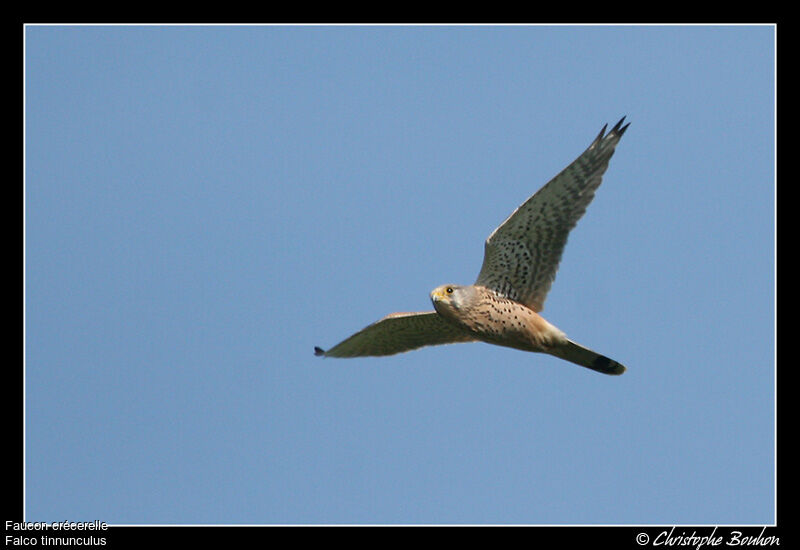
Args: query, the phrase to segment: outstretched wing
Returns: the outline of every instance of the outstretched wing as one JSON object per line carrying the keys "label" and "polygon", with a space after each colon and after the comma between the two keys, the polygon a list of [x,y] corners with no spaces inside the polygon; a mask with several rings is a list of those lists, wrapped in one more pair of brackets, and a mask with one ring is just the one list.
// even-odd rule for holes
{"label": "outstretched wing", "polygon": [[484,260],[475,284],[487,287],[538,312],[542,310],[544,301],[554,279],[569,232],[581,217],[594,196],[616,146],[629,124],[623,126],[624,117],[605,135],[605,126],[586,151],[512,213],[486,240]]}
{"label": "outstretched wing", "polygon": [[315,354],[330,357],[348,357],[392,355],[426,346],[475,341],[471,334],[445,321],[434,311],[428,312],[404,313],[393,313],[372,324],[326,351],[315,346]]}

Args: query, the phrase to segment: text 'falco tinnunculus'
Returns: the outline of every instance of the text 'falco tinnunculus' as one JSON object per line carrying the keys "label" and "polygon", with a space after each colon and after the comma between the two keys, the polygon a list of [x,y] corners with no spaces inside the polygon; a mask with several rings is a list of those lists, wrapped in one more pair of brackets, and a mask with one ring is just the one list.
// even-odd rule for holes
{"label": "text 'falco tinnunculus'", "polygon": [[626,369],[623,365],[574,342],[539,314],[554,278],[570,231],[581,217],[591,201],[618,143],[628,126],[623,117],[607,134],[605,125],[586,151],[512,213],[486,240],[483,264],[475,284],[468,286],[450,284],[437,287],[430,294],[435,311],[391,314],[346,339],[327,351],[315,346],[315,354],[329,357],[347,357],[392,355],[431,345],[479,341],[535,352],[547,353],[605,374],[622,374]]}

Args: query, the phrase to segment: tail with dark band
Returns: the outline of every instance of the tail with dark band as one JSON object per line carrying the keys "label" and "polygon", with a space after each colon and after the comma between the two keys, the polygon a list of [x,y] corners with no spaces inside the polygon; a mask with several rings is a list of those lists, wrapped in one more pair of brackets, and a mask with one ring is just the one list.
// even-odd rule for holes
{"label": "tail with dark band", "polygon": [[552,355],[590,369],[609,375],[618,375],[622,374],[626,371],[626,367],[619,363],[605,356],[599,354],[568,339],[568,344],[547,351]]}

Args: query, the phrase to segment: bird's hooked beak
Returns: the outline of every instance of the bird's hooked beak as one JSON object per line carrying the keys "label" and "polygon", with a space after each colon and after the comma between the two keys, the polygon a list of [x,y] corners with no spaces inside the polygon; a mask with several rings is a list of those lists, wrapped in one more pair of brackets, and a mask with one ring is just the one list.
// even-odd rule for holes
{"label": "bird's hooked beak", "polygon": [[446,299],[446,295],[444,294],[444,290],[440,288],[436,288],[438,289],[434,289],[430,294],[430,297],[433,302],[438,302],[447,300]]}

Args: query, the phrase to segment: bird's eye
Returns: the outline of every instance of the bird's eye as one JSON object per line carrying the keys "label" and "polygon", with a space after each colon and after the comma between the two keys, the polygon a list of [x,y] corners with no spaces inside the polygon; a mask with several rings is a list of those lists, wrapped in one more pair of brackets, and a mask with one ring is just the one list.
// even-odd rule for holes
{"label": "bird's eye", "polygon": [[448,294],[452,294],[453,292],[453,288],[451,287],[447,287],[446,289],[446,293]]}

